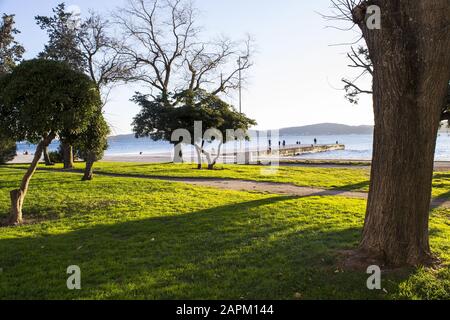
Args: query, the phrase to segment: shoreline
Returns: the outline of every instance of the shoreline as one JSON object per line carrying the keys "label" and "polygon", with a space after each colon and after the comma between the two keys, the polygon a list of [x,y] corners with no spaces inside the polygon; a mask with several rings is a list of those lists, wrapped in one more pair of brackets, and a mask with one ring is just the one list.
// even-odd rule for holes
{"label": "shoreline", "polygon": [[[372,160],[362,159],[296,159],[291,157],[289,158],[280,158],[279,165],[284,166],[295,166],[340,167],[370,167]],[[107,155],[99,162],[147,163],[170,163],[173,159],[171,154],[143,154],[141,155]],[[10,164],[27,164],[31,163],[33,159],[33,155],[19,155],[13,160],[7,163]],[[450,161],[439,161],[435,161],[435,171],[450,171]],[[44,162],[42,158],[40,162]]]}

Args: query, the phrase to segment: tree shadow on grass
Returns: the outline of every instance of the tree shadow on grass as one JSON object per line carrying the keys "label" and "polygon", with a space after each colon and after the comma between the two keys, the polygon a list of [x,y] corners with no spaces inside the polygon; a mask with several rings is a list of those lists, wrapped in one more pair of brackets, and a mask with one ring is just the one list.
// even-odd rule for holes
{"label": "tree shadow on grass", "polygon": [[[99,225],[62,234],[50,234],[36,237],[4,239],[0,240],[0,258],[2,271],[0,285],[0,298],[19,299],[83,299],[87,298],[114,299],[291,299],[295,296],[306,299],[321,298],[384,298],[384,293],[369,291],[366,287],[367,274],[343,272],[335,268],[336,252],[356,246],[360,236],[360,228],[334,226],[326,222],[316,222],[301,224],[295,219],[272,216],[266,206],[279,202],[292,200],[296,197],[279,196],[270,198],[223,206],[182,215],[150,218],[144,220],[123,222],[107,225]],[[66,286],[66,268],[71,265],[79,265],[82,271],[82,291],[69,291]]]}
{"label": "tree shadow on grass", "polygon": [[431,209],[436,209],[440,208],[446,203],[450,200],[450,191],[448,191],[436,197],[432,200]]}

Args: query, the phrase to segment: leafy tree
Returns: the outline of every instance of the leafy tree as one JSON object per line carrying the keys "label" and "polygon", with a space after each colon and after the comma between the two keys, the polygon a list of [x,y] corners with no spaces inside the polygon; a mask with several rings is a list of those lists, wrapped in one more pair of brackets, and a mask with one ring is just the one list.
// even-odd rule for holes
{"label": "leafy tree", "polygon": [[11,72],[14,66],[21,60],[23,55],[25,51],[24,47],[18,43],[15,39],[15,35],[20,33],[14,26],[14,15],[9,15],[3,14],[2,18],[0,22],[0,75]]}
{"label": "leafy tree", "polygon": [[78,156],[86,161],[86,165],[84,175],[82,179],[84,181],[93,179],[93,166],[95,162],[102,159],[105,151],[108,147],[108,142],[107,138],[110,133],[110,129],[109,126],[104,118],[103,114],[96,112],[93,116],[86,130],[79,135],[74,145],[76,151]]}
{"label": "leafy tree", "polygon": [[[15,66],[22,58],[25,51],[24,47],[15,40],[15,36],[20,33],[14,26],[14,15],[9,15],[3,14],[3,15],[0,21],[0,77],[11,72]],[[13,159],[16,154],[16,142],[5,134],[0,134],[0,164],[5,163]]]}
{"label": "leafy tree", "polygon": [[47,32],[49,39],[43,51],[39,54],[39,58],[65,62],[70,65],[73,69],[81,71],[86,70],[86,61],[79,47],[80,43],[77,35],[78,31],[77,26],[79,22],[72,12],[67,12],[64,2],[56,6],[53,10],[54,16],[36,16],[35,19],[41,29]]}
{"label": "leafy tree", "polygon": [[[49,39],[43,51],[39,54],[39,58],[64,62],[71,66],[74,70],[82,71],[86,70],[87,65],[86,60],[80,48],[80,41],[78,36],[79,18],[75,16],[71,12],[67,12],[65,4],[61,3],[53,9],[53,16],[36,16],[35,19],[41,29],[46,31]],[[61,140],[64,157],[64,169],[73,169],[73,149],[72,145],[74,137],[61,133]],[[48,153],[48,148],[44,148],[44,157],[47,165],[51,165]]]}
{"label": "leafy tree", "polygon": [[[251,126],[256,125],[255,121],[238,112],[231,106],[215,95],[202,91],[198,91],[194,93],[190,92],[182,92],[183,98],[177,97],[173,98],[186,102],[178,107],[167,107],[163,99],[156,100],[148,100],[148,96],[138,94],[134,97],[134,101],[140,105],[142,109],[140,113],[134,118],[133,126],[137,137],[150,137],[155,141],[161,140],[172,141],[172,136],[175,130],[180,129],[184,129],[188,131],[191,138],[195,138],[194,121],[202,121],[202,138],[197,141],[191,139],[191,141],[182,140],[176,141],[178,148],[181,144],[193,145],[197,153],[198,163],[198,168],[201,169],[202,165],[201,153],[206,156],[208,163],[208,169],[213,169],[219,157],[223,143],[223,139],[227,134],[226,130],[232,129],[234,130],[241,129],[246,132]],[[211,154],[205,147],[206,143],[214,140],[203,136],[208,129],[217,129],[220,133],[222,137],[222,141],[218,141],[219,145],[216,158],[212,158]],[[175,159],[179,157],[180,148],[176,149]]]}
{"label": "leafy tree", "polygon": [[86,129],[90,119],[100,105],[100,97],[95,85],[85,74],[75,71],[67,63],[38,59],[24,62],[15,68],[12,73],[0,78],[0,128],[16,141],[29,141],[37,144],[36,150],[33,161],[24,176],[18,189],[11,191],[11,197],[12,207],[10,223],[15,225],[23,223],[22,208],[30,181],[36,169],[44,148],[64,130],[70,129],[70,134],[80,134]]}

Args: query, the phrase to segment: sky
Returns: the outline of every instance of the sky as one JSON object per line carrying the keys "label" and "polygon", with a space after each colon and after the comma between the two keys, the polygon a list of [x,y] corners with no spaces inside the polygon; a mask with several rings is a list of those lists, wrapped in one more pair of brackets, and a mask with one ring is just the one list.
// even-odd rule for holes
{"label": "sky", "polygon": [[[203,27],[205,39],[223,35],[236,39],[242,39],[249,33],[256,42],[255,64],[250,71],[248,82],[243,91],[243,113],[259,122],[256,129],[265,130],[329,122],[353,125],[373,124],[372,100],[370,96],[363,97],[358,105],[352,105],[345,99],[341,81],[343,77],[351,77],[355,73],[347,65],[346,53],[357,36],[356,32],[344,31],[329,27],[332,23],[324,20],[319,13],[330,14],[330,0],[324,0],[193,0],[200,13],[197,23]],[[34,15],[51,15],[51,9],[63,0],[0,0],[0,12],[16,15],[16,26],[21,32],[17,39],[27,48],[26,59],[34,58],[43,48],[48,39],[46,35],[35,23]],[[111,125],[113,134],[126,134],[132,132],[131,121],[140,109],[130,99],[139,86],[126,86],[122,85],[114,89],[105,110],[106,117]],[[117,8],[124,5],[126,0],[68,0],[65,5],[79,7],[82,15],[87,13],[91,9],[106,15]],[[237,107],[238,103],[237,93],[224,99]],[[365,87],[370,86],[370,81],[366,80]]]}

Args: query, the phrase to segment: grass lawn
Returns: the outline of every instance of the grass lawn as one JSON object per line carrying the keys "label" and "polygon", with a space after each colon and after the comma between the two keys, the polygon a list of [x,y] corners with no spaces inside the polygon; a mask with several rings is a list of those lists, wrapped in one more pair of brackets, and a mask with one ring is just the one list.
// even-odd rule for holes
{"label": "grass lawn", "polygon": [[[339,197],[314,197],[302,198],[265,194],[221,190],[160,181],[134,178],[97,176],[93,182],[80,182],[80,174],[38,171],[33,179],[24,207],[25,219],[35,222],[19,228],[0,228],[0,299],[120,299],[260,299],[367,298],[376,299],[409,298],[427,299],[436,298],[450,298],[450,210],[433,210],[431,222],[431,239],[433,250],[444,260],[444,266],[438,271],[421,269],[383,274],[383,291],[369,291],[366,287],[367,274],[360,272],[344,272],[336,267],[339,251],[355,247],[359,241],[366,201]],[[199,173],[183,166],[143,165],[115,165],[101,162],[96,168],[124,173],[162,175],[167,173],[193,175]],[[18,185],[22,171],[7,166],[0,168],[0,218],[9,212],[9,191]],[[288,168],[296,173],[289,174],[287,169],[277,178],[292,181],[301,175],[303,183],[317,183],[319,176],[325,184],[326,170],[322,173],[311,168]],[[202,171],[200,175],[218,175],[237,178],[258,179],[253,168],[247,167],[227,168],[215,171]],[[66,287],[66,268],[70,265],[79,265],[82,272],[82,291],[69,291]],[[339,179],[340,173],[334,173],[328,180],[328,187],[351,184],[353,174],[365,175],[364,170],[359,169]]]}
{"label": "grass lawn", "polygon": [[[100,162],[95,164],[94,171],[98,173],[118,174],[157,177],[200,178],[239,179],[244,180],[265,182],[286,183],[304,187],[314,187],[326,189],[331,189],[368,192],[369,188],[369,181],[370,173],[369,169],[356,166],[353,168],[330,168],[310,167],[280,166],[275,174],[266,174],[265,167],[257,166],[235,165],[217,165],[215,170],[196,170],[196,164],[161,164],[127,163]],[[450,172],[436,172],[434,176],[432,194],[434,198],[438,198],[450,199]],[[84,169],[84,163],[75,163],[76,169]],[[61,169],[63,165],[58,165],[52,168]],[[15,167],[24,167],[24,165],[19,165]],[[46,167],[41,164],[41,168]]]}

